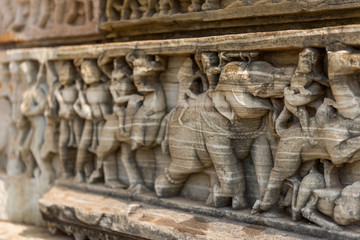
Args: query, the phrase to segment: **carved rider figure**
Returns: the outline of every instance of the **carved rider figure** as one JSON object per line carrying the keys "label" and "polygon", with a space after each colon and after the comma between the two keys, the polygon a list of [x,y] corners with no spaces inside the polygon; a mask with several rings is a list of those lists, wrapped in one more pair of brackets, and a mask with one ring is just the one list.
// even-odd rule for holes
{"label": "carved rider figure", "polygon": [[133,117],[133,123],[131,137],[131,147],[133,150],[141,147],[152,147],[156,144],[156,140],[159,130],[161,121],[166,113],[166,101],[164,91],[160,82],[159,81],[159,73],[166,69],[165,59],[155,56],[155,57],[147,55],[142,51],[137,51],[127,55],[126,58],[129,64],[133,69],[133,75],[134,83],[139,93],[144,94],[144,100],[143,104]]}

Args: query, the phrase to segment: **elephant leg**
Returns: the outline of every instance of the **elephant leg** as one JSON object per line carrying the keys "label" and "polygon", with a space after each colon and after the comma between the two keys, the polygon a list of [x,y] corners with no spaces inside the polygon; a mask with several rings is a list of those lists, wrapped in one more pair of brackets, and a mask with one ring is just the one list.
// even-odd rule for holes
{"label": "elephant leg", "polygon": [[259,188],[260,196],[263,197],[265,192],[273,165],[271,149],[269,144],[265,136],[260,136],[259,138],[254,141],[251,151],[251,155],[254,166],[257,179]]}
{"label": "elephant leg", "polygon": [[222,207],[228,206],[231,202],[232,198],[225,195],[222,195],[222,197],[219,193],[215,194],[214,193],[215,186],[220,186],[220,183],[216,172],[214,168],[212,167],[210,168],[205,170],[204,172],[209,176],[210,180],[210,186],[212,189],[210,192],[205,204],[209,206],[212,206],[217,208]]}
{"label": "elephant leg", "polygon": [[262,201],[258,201],[254,204],[252,213],[254,214],[260,211],[266,211],[276,204],[279,198],[281,189],[284,181],[288,178],[294,175],[300,166],[301,162],[300,154],[301,148],[303,141],[298,141],[295,139],[287,139],[289,138],[280,140],[275,160],[274,166],[272,170],[270,175],[268,184],[263,197]]}
{"label": "elephant leg", "polygon": [[232,207],[235,209],[239,209],[247,207],[247,202],[245,198],[246,184],[244,168],[243,164],[236,156],[234,152],[232,147],[232,143],[231,139],[212,135],[206,135],[205,138],[207,143],[206,146],[214,166],[219,179],[220,185],[215,185],[214,190],[214,198],[218,194],[225,195],[233,198],[232,203]]}

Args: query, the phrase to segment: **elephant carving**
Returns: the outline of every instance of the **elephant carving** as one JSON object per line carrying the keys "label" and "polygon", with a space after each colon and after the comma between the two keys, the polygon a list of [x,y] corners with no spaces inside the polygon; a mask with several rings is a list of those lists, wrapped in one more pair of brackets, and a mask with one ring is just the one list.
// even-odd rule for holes
{"label": "elephant carving", "polygon": [[[272,158],[269,141],[266,135],[268,128],[268,117],[273,107],[269,97],[281,97],[283,88],[288,84],[294,69],[277,68],[264,61],[246,62],[231,62],[224,66],[221,72],[216,89],[203,92],[194,92],[195,73],[191,67],[191,59],[187,59],[179,71],[178,79],[180,86],[188,86],[189,89],[178,91],[185,95],[183,99],[179,96],[177,107],[171,112],[169,119],[169,150],[172,160],[165,172],[156,179],[155,186],[156,193],[160,197],[172,197],[177,195],[191,174],[202,172],[208,168],[214,167],[219,181],[213,187],[213,192],[209,196],[208,203],[214,203],[215,207],[221,207],[225,204],[224,198],[232,198],[232,208],[237,209],[247,207],[247,201],[244,195],[246,188],[243,160],[250,154],[254,163],[260,190],[260,192],[264,192],[272,164]],[[261,154],[257,153],[261,147]],[[190,82],[188,85],[184,81]],[[263,76],[267,76],[266,80]]]}

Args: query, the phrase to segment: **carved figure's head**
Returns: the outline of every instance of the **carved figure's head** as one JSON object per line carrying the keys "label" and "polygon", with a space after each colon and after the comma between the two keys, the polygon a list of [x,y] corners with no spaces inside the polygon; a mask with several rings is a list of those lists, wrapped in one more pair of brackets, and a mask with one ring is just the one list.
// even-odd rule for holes
{"label": "carved figure's head", "polygon": [[25,79],[26,84],[30,85],[28,84],[34,83],[36,82],[36,78],[38,69],[37,64],[33,61],[25,61],[20,64],[20,67],[23,79]]}
{"label": "carved figure's head", "polygon": [[154,67],[155,62],[154,60],[154,56],[147,55],[145,51],[141,50],[136,50],[126,56],[126,60],[133,69],[133,73],[134,77],[139,76],[146,76],[153,75],[158,72]]}
{"label": "carved figure's head", "polygon": [[341,225],[347,225],[356,222],[360,221],[360,181],[356,181],[358,182],[355,182],[351,185],[347,186],[343,189],[341,193],[341,197],[336,200],[335,203],[336,205],[334,209],[334,220]]}
{"label": "carved figure's head", "polygon": [[86,84],[90,85],[101,81],[101,71],[98,66],[95,60],[83,60],[83,62],[81,64],[81,75],[85,83]]}
{"label": "carved figure's head", "polygon": [[114,62],[114,70],[112,71],[111,80],[111,84],[112,86],[116,86],[117,92],[121,95],[125,95],[131,93],[135,93],[136,89],[133,83],[131,76],[131,70],[127,64],[123,59],[115,59]]}
{"label": "carved figure's head", "polygon": [[59,80],[60,84],[64,85],[73,84],[75,81],[75,77],[76,79],[77,72],[73,64],[69,61],[65,61],[60,69],[58,73],[59,76]]}
{"label": "carved figure's head", "polygon": [[319,60],[320,58],[320,54],[318,49],[312,48],[305,48],[299,55],[299,59],[297,69],[296,71],[299,73],[309,73],[313,72],[316,65],[318,65]]}
{"label": "carved figure's head", "polygon": [[201,53],[201,57],[202,69],[205,73],[209,68],[216,66],[218,66],[219,63],[219,59],[217,53],[211,52],[203,52],[205,53]]}
{"label": "carved figure's head", "polygon": [[114,60],[114,69],[112,72],[111,78],[113,82],[118,82],[125,78],[130,78],[131,76],[131,70],[127,64],[123,59],[118,58]]}

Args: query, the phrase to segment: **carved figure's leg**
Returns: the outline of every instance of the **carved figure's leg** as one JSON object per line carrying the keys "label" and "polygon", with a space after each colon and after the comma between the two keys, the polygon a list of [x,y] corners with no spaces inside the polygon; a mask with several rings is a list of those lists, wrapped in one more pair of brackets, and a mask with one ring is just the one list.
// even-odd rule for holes
{"label": "carved figure's leg", "polygon": [[29,14],[29,4],[30,4],[29,0],[16,0],[17,4],[16,15],[15,20],[11,26],[11,28],[15,31],[21,31],[24,27],[26,23],[26,19]]}
{"label": "carved figure's leg", "polygon": [[192,0],[191,4],[188,8],[188,12],[197,12],[201,10],[201,2],[203,1],[199,0]]}
{"label": "carved figure's leg", "polygon": [[139,3],[136,1],[138,0],[124,0],[123,9],[122,7],[121,16],[121,20],[130,19],[138,19],[142,16],[141,15],[139,8]]}
{"label": "carved figure's leg", "polygon": [[114,124],[116,128],[117,121],[108,121],[104,126],[101,132],[101,134],[99,140],[99,145],[98,145],[96,150],[97,156],[97,164],[96,168],[92,174],[91,175],[88,182],[91,183],[98,181],[98,180],[103,178],[106,171],[104,168],[104,162],[105,158],[109,156],[110,154],[115,152],[120,146],[120,143],[116,140],[113,126]]}
{"label": "carved figure's leg", "polygon": [[167,14],[169,10],[168,1],[169,0],[159,0],[159,15],[163,15]]}
{"label": "carved figure's leg", "polygon": [[301,212],[304,218],[308,219],[308,220],[321,226],[326,228],[335,230],[339,231],[342,230],[339,226],[334,223],[327,220],[326,218],[316,211],[316,205],[318,201],[318,197],[316,195],[312,194],[309,201],[305,207],[301,210]]}
{"label": "carved figure's leg", "polygon": [[279,198],[281,188],[285,179],[290,177],[294,175],[298,169],[301,163],[300,152],[304,141],[302,139],[298,140],[296,138],[292,139],[287,138],[285,139],[281,139],[279,143],[273,169],[272,169],[267,187],[262,202],[257,201],[253,207],[253,213],[260,211],[266,211],[276,204]]}
{"label": "carved figure's leg", "polygon": [[292,206],[292,210],[293,220],[296,221],[300,220],[301,216],[301,211],[305,206],[307,204],[314,189],[318,189],[325,188],[325,184],[324,177],[318,172],[314,170],[311,170],[309,174],[304,177],[300,185],[297,197],[295,206]]}
{"label": "carved figure's leg", "polygon": [[220,8],[219,1],[220,0],[206,0],[204,4],[202,5],[201,9],[202,11],[215,10]]}
{"label": "carved figure's leg", "polygon": [[78,146],[78,150],[76,160],[76,174],[75,181],[80,182],[84,182],[85,180],[85,164],[91,160],[91,157],[89,152],[88,151],[88,147],[91,145],[92,141],[93,126],[91,125],[94,124],[90,121],[86,121],[84,125],[84,126],[80,142]]}
{"label": "carved figure's leg", "polygon": [[137,166],[135,159],[135,151],[131,150],[130,144],[125,143],[121,143],[121,161],[123,165],[128,176],[128,177],[130,184],[129,189],[131,189],[135,187],[140,184],[140,185],[144,185],[144,183],[140,172]]}
{"label": "carved figure's leg", "polygon": [[25,174],[28,178],[32,178],[33,176],[33,172],[36,167],[36,163],[34,158],[31,153],[30,149],[26,148],[22,148],[21,151],[21,157],[26,167],[26,171]]}
{"label": "carved figure's leg", "polygon": [[146,11],[143,15],[144,18],[145,16],[145,18],[153,16],[156,11],[155,9],[156,9],[157,0],[148,0],[147,10]]}
{"label": "carved figure's leg", "polygon": [[37,24],[40,28],[44,28],[46,25],[49,19],[50,15],[50,0],[42,0],[41,3],[39,7],[41,8],[40,10],[40,14],[38,19]]}
{"label": "carved figure's leg", "polygon": [[67,120],[61,119],[60,124],[59,148],[59,156],[61,164],[61,169],[60,173],[62,177],[67,178],[71,177],[73,174],[71,170],[74,169],[74,166],[71,166],[72,161],[70,161],[70,154],[68,146],[68,142],[70,137],[70,127]]}
{"label": "carved figure's leg", "polygon": [[54,1],[55,5],[55,23],[58,24],[62,24],[64,20],[65,5],[65,1],[67,0],[56,0]]}
{"label": "carved figure's leg", "polygon": [[179,7],[176,0],[169,0],[170,10],[170,14],[175,14],[179,11]]}
{"label": "carved figure's leg", "polygon": [[78,1],[76,0],[72,0],[67,2],[69,5],[69,10],[66,15],[65,20],[66,23],[68,24],[72,24],[76,19],[78,15],[78,8],[77,10],[78,5]]}

